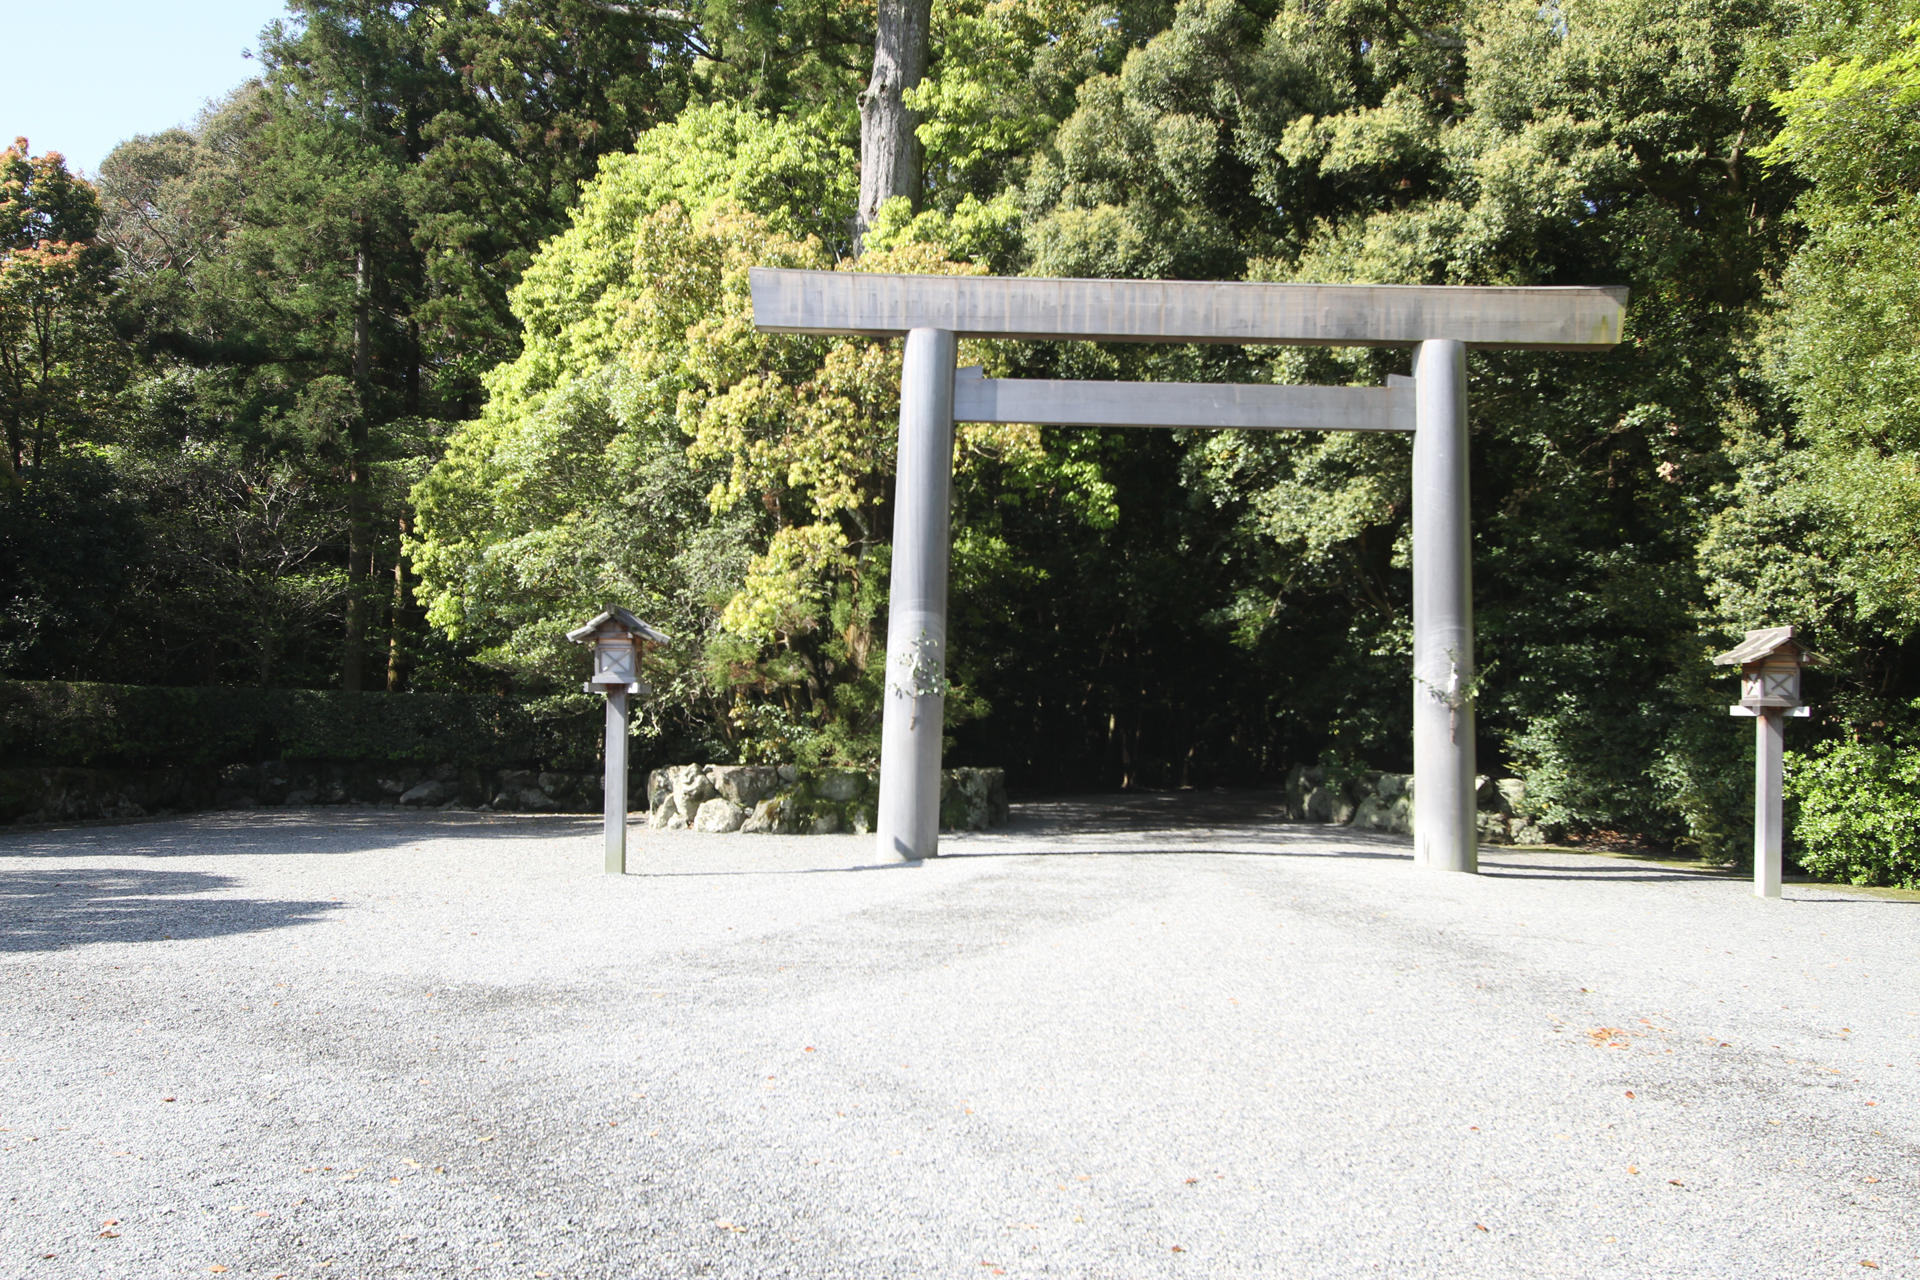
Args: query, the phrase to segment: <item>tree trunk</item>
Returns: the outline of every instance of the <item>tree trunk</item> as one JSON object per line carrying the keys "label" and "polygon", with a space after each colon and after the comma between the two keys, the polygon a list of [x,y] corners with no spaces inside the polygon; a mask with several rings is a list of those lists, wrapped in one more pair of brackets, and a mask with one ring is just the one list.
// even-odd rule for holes
{"label": "tree trunk", "polygon": [[403,626],[408,605],[405,540],[411,533],[410,519],[403,514],[398,521],[399,544],[395,556],[393,593],[389,626],[389,639],[386,687],[388,692],[399,692],[404,684],[407,664],[402,640]]}
{"label": "tree trunk", "polygon": [[367,595],[371,548],[370,477],[366,458],[370,404],[370,251],[367,243],[371,233],[371,220],[362,216],[361,241],[355,260],[355,306],[352,359],[357,405],[349,435],[347,483],[348,511],[348,596],[342,659],[342,689],[359,692],[363,687],[368,604]]}
{"label": "tree trunk", "polygon": [[874,62],[870,82],[858,99],[861,117],[861,181],[856,226],[856,245],[876,219],[880,206],[891,197],[905,196],[918,208],[921,191],[921,147],[915,132],[918,117],[902,103],[902,93],[920,83],[929,59],[931,0],[879,0]]}

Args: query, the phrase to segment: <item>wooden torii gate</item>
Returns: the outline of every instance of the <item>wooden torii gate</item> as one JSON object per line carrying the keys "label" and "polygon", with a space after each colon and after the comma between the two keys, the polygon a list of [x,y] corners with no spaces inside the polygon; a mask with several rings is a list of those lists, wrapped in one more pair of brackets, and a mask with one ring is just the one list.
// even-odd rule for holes
{"label": "wooden torii gate", "polygon": [[[1415,862],[1437,870],[1477,872],[1473,675],[1466,354],[1468,348],[1580,350],[1611,347],[1620,340],[1627,289],[1335,285],[933,276],[753,269],[751,282],[756,328],[771,332],[905,337],[877,835],[879,856],[914,861],[937,853],[944,702],[953,423],[961,421],[1101,426],[1412,431],[1412,497]],[[1126,342],[1414,347],[1414,373],[1382,388],[985,379],[978,369],[956,370],[959,337]]]}

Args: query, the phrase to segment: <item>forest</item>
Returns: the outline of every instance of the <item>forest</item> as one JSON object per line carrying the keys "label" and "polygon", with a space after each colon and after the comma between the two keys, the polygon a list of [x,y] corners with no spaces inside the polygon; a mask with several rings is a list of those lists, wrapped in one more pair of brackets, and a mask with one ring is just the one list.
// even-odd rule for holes
{"label": "forest", "polygon": [[[1920,2],[1799,0],[697,0],[681,10],[599,0],[293,0],[254,50],[260,72],[181,128],[131,138],[82,176],[43,138],[0,152],[0,675],[14,680],[491,694],[577,715],[584,658],[564,632],[614,603],[667,631],[636,726],[636,759],[869,764],[877,753],[900,344],[755,333],[745,287],[748,267],[1265,281],[1629,286],[1625,341],[1606,354],[1479,352],[1470,359],[1481,771],[1525,780],[1530,815],[1572,839],[1621,840],[1735,861],[1751,836],[1752,737],[1725,714],[1735,686],[1709,659],[1751,627],[1797,625],[1824,658],[1789,740],[1797,861],[1817,875],[1920,886]],[[1408,441],[1353,434],[1066,430],[963,426],[956,447],[949,760],[1005,767],[1015,792],[1274,785],[1290,767],[1409,768]],[[995,375],[1376,385],[1409,367],[1407,351],[980,342],[960,354]]]}

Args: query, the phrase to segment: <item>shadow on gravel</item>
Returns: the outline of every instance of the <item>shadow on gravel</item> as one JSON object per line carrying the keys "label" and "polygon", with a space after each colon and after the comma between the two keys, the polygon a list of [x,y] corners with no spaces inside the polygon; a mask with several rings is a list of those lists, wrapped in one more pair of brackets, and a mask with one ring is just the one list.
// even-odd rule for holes
{"label": "shadow on gravel", "polygon": [[187,898],[183,896],[228,890],[238,882],[227,876],[163,870],[88,869],[80,870],[20,870],[0,876],[0,952],[54,951],[95,942],[147,942],[211,937],[281,928],[318,921],[340,906],[331,902]]}

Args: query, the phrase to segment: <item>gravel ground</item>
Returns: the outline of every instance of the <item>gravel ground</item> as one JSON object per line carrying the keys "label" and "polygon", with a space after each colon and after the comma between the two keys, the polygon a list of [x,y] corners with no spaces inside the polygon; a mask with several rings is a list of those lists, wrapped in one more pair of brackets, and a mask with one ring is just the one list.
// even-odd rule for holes
{"label": "gravel ground", "polygon": [[1559,851],[1489,851],[1481,878],[1416,871],[1405,840],[1275,822],[1270,797],[1187,794],[1023,805],[1009,829],[943,841],[948,856],[920,867],[873,867],[869,839],[637,832],[629,877],[603,877],[596,823],[576,818],[323,811],[210,816],[126,826],[0,834],[0,1276],[307,1277],[1529,1276],[1772,1277],[1919,1275],[1920,902],[1791,884],[1782,903],[1754,901],[1745,882],[1639,861]]}

